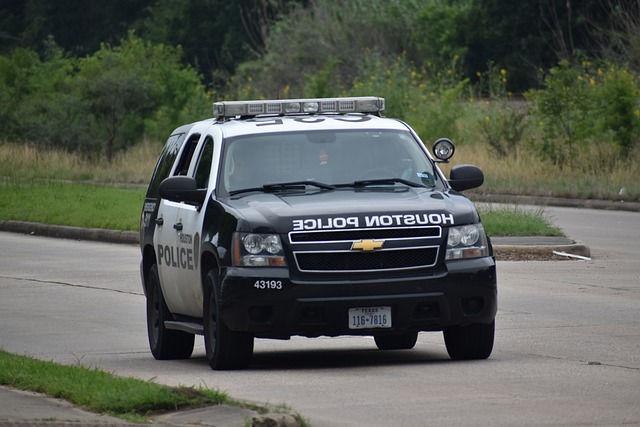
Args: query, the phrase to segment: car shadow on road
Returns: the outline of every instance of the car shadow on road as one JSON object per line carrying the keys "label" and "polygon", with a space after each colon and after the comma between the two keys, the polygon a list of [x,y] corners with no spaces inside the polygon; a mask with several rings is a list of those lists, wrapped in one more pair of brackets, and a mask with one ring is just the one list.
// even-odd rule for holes
{"label": "car shadow on road", "polygon": [[[290,349],[259,351],[255,351],[248,371],[308,370],[361,368],[366,367],[397,367],[420,364],[427,365],[433,365],[445,363],[457,363],[450,359],[445,350],[439,346],[423,346],[409,350],[391,350],[385,351],[374,349],[351,348],[309,349]],[[206,358],[201,355],[193,355],[189,363],[207,365]]]}

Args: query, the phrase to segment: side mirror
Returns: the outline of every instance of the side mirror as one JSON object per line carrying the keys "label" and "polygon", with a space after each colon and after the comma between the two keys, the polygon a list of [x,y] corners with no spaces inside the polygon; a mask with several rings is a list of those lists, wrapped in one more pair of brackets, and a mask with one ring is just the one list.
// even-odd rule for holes
{"label": "side mirror", "polygon": [[193,204],[202,205],[206,197],[207,189],[198,189],[194,178],[183,176],[173,176],[165,179],[160,183],[159,190],[160,197],[175,202],[183,202]]}
{"label": "side mirror", "polygon": [[452,189],[460,192],[469,189],[480,187],[484,181],[484,174],[478,167],[471,165],[456,165],[451,169],[449,183]]}

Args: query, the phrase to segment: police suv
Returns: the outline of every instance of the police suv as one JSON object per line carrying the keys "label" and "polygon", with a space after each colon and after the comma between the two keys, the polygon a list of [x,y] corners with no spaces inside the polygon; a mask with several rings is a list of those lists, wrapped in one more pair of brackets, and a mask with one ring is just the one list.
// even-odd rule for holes
{"label": "police suv", "polygon": [[181,126],[170,135],[154,171],[142,209],[140,233],[142,281],[146,297],[148,335],[151,352],[156,359],[190,358],[194,345],[194,334],[203,335],[207,358],[212,369],[240,369],[250,366],[255,338],[289,339],[293,335],[308,337],[350,335],[372,335],[379,350],[413,349],[420,331],[443,331],[448,355],[453,359],[485,359],[492,352],[497,301],[496,267],[492,249],[474,205],[459,192],[482,185],[484,177],[480,169],[469,165],[453,166],[448,180],[437,166],[451,157],[455,148],[449,139],[436,140],[431,155],[415,132],[403,121],[383,117],[384,99],[376,97],[216,102],[212,119]]}

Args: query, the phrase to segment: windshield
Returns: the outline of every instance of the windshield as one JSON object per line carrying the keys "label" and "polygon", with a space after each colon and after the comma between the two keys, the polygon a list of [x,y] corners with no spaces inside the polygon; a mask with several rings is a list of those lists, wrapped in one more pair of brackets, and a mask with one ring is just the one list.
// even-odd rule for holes
{"label": "windshield", "polygon": [[311,181],[332,185],[340,185],[370,180],[395,179],[409,181],[420,186],[433,187],[435,183],[434,168],[429,159],[409,132],[380,130],[360,131],[281,133],[252,135],[233,138],[226,141],[221,182],[225,189],[230,192],[272,184]]}

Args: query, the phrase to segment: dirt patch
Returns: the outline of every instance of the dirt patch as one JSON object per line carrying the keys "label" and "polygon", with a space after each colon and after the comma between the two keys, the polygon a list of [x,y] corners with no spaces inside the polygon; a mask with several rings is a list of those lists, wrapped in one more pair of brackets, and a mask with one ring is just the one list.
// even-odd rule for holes
{"label": "dirt patch", "polygon": [[552,250],[540,250],[539,248],[529,249],[520,247],[514,249],[506,248],[508,249],[494,248],[496,260],[501,261],[574,261],[578,259],[554,254]]}

